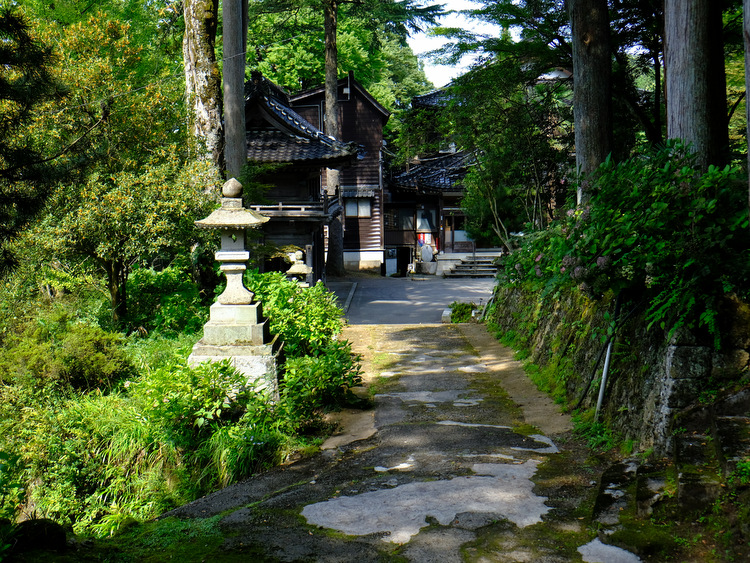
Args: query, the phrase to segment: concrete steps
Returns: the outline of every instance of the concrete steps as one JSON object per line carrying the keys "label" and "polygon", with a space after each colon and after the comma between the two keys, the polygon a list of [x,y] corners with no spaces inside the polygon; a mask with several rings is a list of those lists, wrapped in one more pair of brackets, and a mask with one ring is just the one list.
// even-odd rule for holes
{"label": "concrete steps", "polygon": [[444,277],[451,278],[494,278],[497,274],[497,267],[493,257],[468,257],[461,260],[461,262],[455,265],[448,271],[444,272]]}

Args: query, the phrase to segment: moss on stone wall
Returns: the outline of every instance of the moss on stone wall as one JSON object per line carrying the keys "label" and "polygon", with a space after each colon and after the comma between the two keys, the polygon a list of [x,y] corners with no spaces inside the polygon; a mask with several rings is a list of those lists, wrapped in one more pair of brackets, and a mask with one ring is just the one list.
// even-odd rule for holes
{"label": "moss on stone wall", "polygon": [[652,448],[659,452],[668,452],[675,413],[702,399],[714,389],[737,381],[747,372],[748,356],[747,348],[750,344],[750,307],[732,300],[727,301],[726,333],[730,338],[719,352],[685,330],[669,339],[662,329],[647,329],[643,316],[644,305],[636,299],[622,299],[618,318],[614,320],[615,298],[611,294],[595,301],[576,291],[542,296],[536,291],[516,285],[497,287],[493,309],[488,316],[490,326],[504,343],[519,350],[519,358],[529,358],[528,374],[540,388],[550,393],[556,401],[572,411],[577,409],[583,412],[596,406],[607,336],[614,329],[613,351],[601,416],[603,422],[626,442],[644,450]]}

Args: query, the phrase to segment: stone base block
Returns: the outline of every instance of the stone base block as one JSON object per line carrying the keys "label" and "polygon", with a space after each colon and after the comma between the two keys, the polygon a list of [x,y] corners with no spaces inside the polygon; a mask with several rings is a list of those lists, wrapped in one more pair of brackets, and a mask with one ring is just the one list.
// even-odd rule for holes
{"label": "stone base block", "polygon": [[249,384],[253,384],[258,391],[267,394],[270,400],[277,401],[279,395],[277,372],[279,351],[275,339],[269,344],[255,346],[231,345],[216,346],[206,343],[204,339],[200,340],[193,348],[192,352],[188,359],[188,364],[192,366],[198,365],[207,361],[219,362],[230,358],[230,364],[246,376]]}
{"label": "stone base block", "polygon": [[262,305],[257,302],[252,304],[232,305],[217,303],[212,304],[210,308],[210,320],[216,322],[226,322],[238,324],[257,324],[263,322],[262,309]]}
{"label": "stone base block", "polygon": [[204,327],[204,335],[202,342],[207,345],[216,346],[258,346],[263,345],[270,341],[270,334],[267,320],[262,319],[262,309],[259,303],[247,305],[228,305],[216,303],[210,308],[210,319]]}
{"label": "stone base block", "polygon": [[415,273],[421,274],[432,275],[436,275],[438,263],[436,262],[423,262],[415,262]]}

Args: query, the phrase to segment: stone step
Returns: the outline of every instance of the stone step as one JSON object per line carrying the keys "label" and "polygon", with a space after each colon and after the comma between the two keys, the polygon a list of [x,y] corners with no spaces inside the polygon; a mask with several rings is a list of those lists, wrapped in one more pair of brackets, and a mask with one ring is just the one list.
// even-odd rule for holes
{"label": "stone step", "polygon": [[718,416],[715,420],[717,445],[722,455],[722,464],[725,478],[735,471],[738,462],[745,460],[750,458],[750,418],[743,416]]}
{"label": "stone step", "polygon": [[482,267],[493,268],[497,269],[497,266],[493,262],[489,261],[486,262],[482,261],[472,262],[464,261],[453,266],[456,268],[467,267]]}
{"label": "stone step", "polygon": [[496,274],[494,273],[471,273],[473,272],[459,273],[447,272],[443,275],[447,278],[494,278]]}
{"label": "stone step", "polygon": [[497,272],[497,268],[490,266],[470,266],[467,264],[460,264],[453,269],[454,272],[472,272],[476,270],[487,272]]}
{"label": "stone step", "polygon": [[678,472],[677,487],[677,499],[681,508],[687,511],[698,511],[703,510],[717,499],[721,493],[721,471],[720,461],[717,456],[717,450],[712,435],[691,433],[674,436],[674,457]]}
{"label": "stone step", "polygon": [[469,257],[461,260],[461,262],[455,265],[448,271],[444,273],[444,277],[455,278],[494,278],[497,274],[498,269],[494,257]]}

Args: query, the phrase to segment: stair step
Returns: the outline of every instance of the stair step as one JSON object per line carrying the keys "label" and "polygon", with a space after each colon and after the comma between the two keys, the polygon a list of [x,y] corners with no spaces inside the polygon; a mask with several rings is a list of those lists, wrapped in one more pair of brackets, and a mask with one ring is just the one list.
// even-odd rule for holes
{"label": "stair step", "polygon": [[455,273],[447,272],[443,275],[446,277],[453,278],[494,278],[496,274],[476,273]]}
{"label": "stair step", "polygon": [[487,268],[456,268],[451,271],[457,273],[484,273],[493,274],[497,273],[497,269]]}
{"label": "stair step", "polygon": [[496,257],[492,256],[473,256],[464,258],[458,263],[452,266],[452,268],[444,273],[444,277],[459,278],[493,278],[497,275],[498,269],[496,262],[495,264]]}

